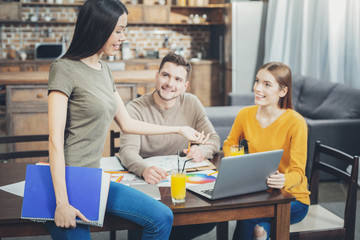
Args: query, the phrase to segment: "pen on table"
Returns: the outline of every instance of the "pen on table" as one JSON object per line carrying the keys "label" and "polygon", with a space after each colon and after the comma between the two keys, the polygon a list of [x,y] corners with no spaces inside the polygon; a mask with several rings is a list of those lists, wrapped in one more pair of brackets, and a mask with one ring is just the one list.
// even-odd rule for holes
{"label": "pen on table", "polygon": [[215,172],[208,174],[208,176],[218,173],[218,171],[215,171]]}
{"label": "pen on table", "polygon": [[118,183],[122,180],[124,176],[122,176],[124,175],[120,176],[116,179],[116,183],[117,181]]}
{"label": "pen on table", "polygon": [[106,173],[115,174],[128,173],[130,172],[128,171],[105,171]]}

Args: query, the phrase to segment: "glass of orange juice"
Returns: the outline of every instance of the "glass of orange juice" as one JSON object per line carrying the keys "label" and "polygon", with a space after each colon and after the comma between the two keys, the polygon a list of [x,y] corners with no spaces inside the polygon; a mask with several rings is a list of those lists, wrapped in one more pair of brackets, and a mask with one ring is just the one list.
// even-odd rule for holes
{"label": "glass of orange juice", "polygon": [[177,204],[185,202],[186,192],[186,186],[185,182],[186,176],[186,172],[180,172],[177,170],[173,170],[171,173],[171,194],[172,202],[173,204]]}
{"label": "glass of orange juice", "polygon": [[230,156],[232,156],[243,155],[244,153],[244,146],[234,145],[232,145],[230,149]]}

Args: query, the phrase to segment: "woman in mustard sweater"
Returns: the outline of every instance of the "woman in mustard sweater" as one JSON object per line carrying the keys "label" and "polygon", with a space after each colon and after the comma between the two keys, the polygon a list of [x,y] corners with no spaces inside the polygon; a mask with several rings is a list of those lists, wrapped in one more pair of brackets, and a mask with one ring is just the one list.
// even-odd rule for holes
{"label": "woman in mustard sweater", "polygon": [[[305,169],[307,157],[307,126],[305,120],[300,114],[293,110],[291,97],[292,87],[291,69],[286,64],[275,62],[270,62],[259,68],[253,88],[255,96],[255,106],[243,108],[238,114],[234,122],[230,133],[224,143],[223,149],[225,157],[230,155],[230,146],[238,144],[240,139],[246,139],[248,142],[248,147],[249,153],[253,153],[279,149],[284,149],[282,158],[279,165],[278,171],[267,179],[268,186],[272,188],[284,189],[296,197],[296,201],[291,203],[291,213],[290,222],[291,224],[299,222],[306,216],[310,202],[309,197],[310,193],[307,188],[307,179],[305,175]],[[255,219],[238,221],[234,234],[233,239],[242,239],[246,240],[255,239],[261,240],[269,239],[270,231],[270,218],[264,218],[260,219]]]}

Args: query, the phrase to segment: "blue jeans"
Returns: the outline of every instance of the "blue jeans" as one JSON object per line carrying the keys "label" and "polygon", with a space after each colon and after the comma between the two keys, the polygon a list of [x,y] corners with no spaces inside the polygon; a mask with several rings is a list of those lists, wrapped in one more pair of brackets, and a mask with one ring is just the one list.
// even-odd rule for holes
{"label": "blue jeans", "polygon": [[[167,240],[171,232],[173,219],[173,213],[167,206],[143,193],[132,188],[118,183],[112,182],[111,181],[106,209],[106,214],[109,214],[132,221],[143,227],[142,239]],[[73,239],[80,240],[86,240],[91,239],[89,225],[77,224],[76,228],[72,229],[60,228],[55,225],[53,221],[48,221],[46,225],[53,239],[58,240],[66,240],[64,239],[73,240]]]}
{"label": "blue jeans", "polygon": [[[271,218],[260,218],[256,219],[244,220],[237,221],[237,223],[233,237],[233,240],[252,240],[253,238],[253,231],[256,225],[262,226],[267,233],[267,240],[269,240],[271,225]],[[294,224],[299,222],[304,219],[308,211],[309,206],[298,201],[291,202],[290,224]]]}

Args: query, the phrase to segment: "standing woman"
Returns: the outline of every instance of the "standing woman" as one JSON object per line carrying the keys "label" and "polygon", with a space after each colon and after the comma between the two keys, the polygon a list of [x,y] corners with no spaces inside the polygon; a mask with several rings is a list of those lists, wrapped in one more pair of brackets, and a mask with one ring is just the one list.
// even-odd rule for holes
{"label": "standing woman", "polygon": [[[113,56],[125,39],[124,31],[127,24],[127,8],[118,0],[86,0],[79,13],[72,42],[67,52],[61,59],[54,62],[51,67],[48,88],[49,100],[48,104],[49,120],[49,159],[56,199],[55,221],[46,223],[53,239],[91,239],[88,225],[76,225],[75,218],[78,217],[84,221],[88,221],[82,213],[69,204],[65,180],[65,165],[98,168],[110,122],[114,119],[123,132],[137,134],[181,134],[190,141],[205,143],[209,138],[189,127],[171,127],[155,125],[142,122],[130,118],[122,101],[117,91],[109,67],[100,58],[101,54]],[[173,217],[172,211],[165,205],[142,193],[124,185],[111,182],[108,197],[106,212],[131,221],[143,226],[143,239],[168,239],[171,229]]]}
{"label": "standing woman", "polygon": [[[243,108],[238,114],[234,122],[229,135],[224,143],[223,149],[225,157],[230,155],[230,146],[238,144],[240,138],[248,140],[249,153],[261,152],[279,149],[284,149],[282,158],[279,165],[278,171],[267,179],[268,186],[272,188],[284,189],[296,197],[296,201],[291,202],[291,212],[290,223],[293,224],[299,222],[306,216],[310,202],[305,171],[307,156],[307,126],[305,120],[300,114],[293,110],[291,97],[292,87],[292,78],[290,69],[286,64],[275,62],[271,62],[261,66],[257,74],[253,89],[255,96],[255,106]],[[234,234],[233,239],[249,240],[254,239],[269,239],[270,231],[270,218],[264,218],[260,219],[255,219],[238,221]]]}

